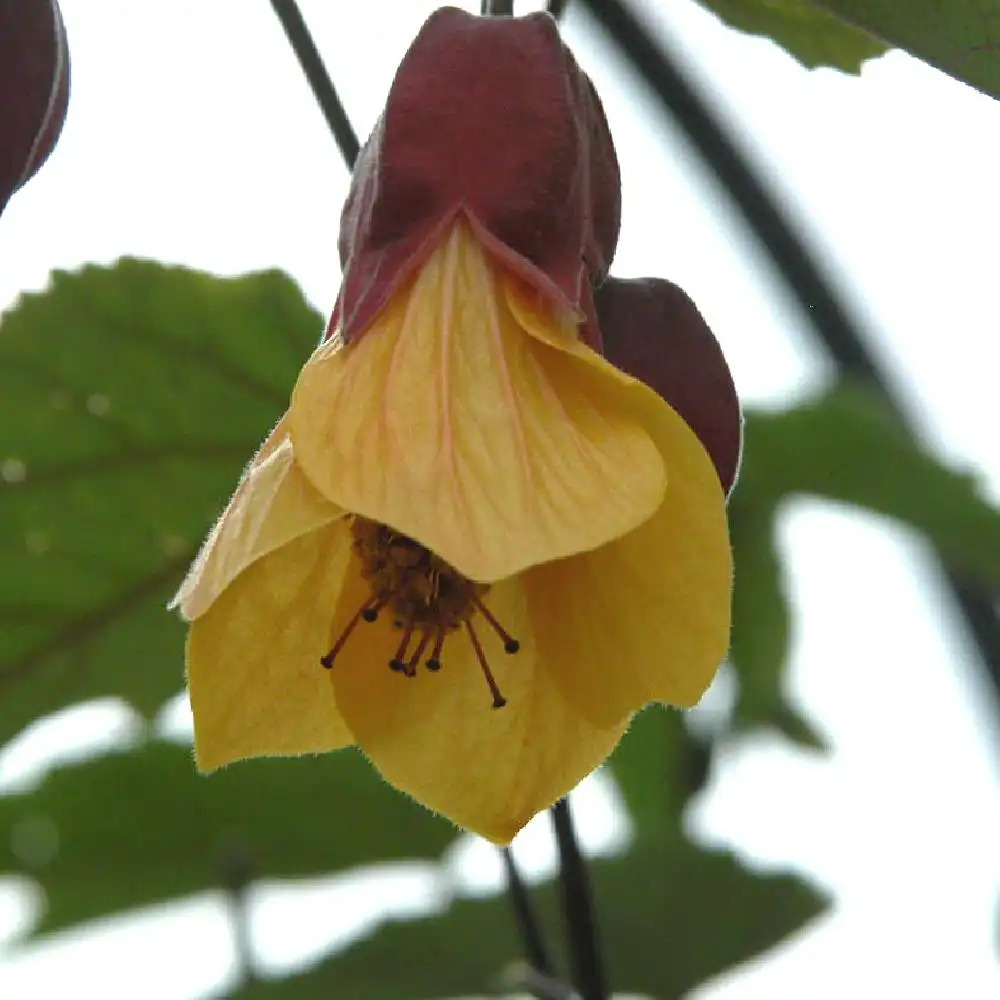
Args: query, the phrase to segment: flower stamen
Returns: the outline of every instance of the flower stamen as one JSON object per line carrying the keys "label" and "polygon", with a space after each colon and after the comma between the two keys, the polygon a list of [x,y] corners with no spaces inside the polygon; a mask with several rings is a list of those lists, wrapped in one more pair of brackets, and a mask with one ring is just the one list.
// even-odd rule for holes
{"label": "flower stamen", "polygon": [[472,602],[476,609],[480,612],[497,634],[503,643],[505,652],[512,655],[518,652],[520,648],[520,644],[518,640],[510,635],[500,624],[495,617],[483,603],[477,595]]}
{"label": "flower stamen", "polygon": [[416,670],[420,660],[423,655],[425,650],[429,643],[432,635],[431,631],[425,629],[422,633],[419,643],[410,658],[408,663],[406,672],[408,676],[415,676]]}
{"label": "flower stamen", "polygon": [[429,671],[438,671],[441,667],[441,656],[446,634],[445,629],[439,628],[436,635],[435,644],[430,658],[427,660],[425,665]]}
{"label": "flower stamen", "polygon": [[478,637],[470,620],[466,619],[464,623],[485,678],[493,697],[493,709],[504,707],[507,702],[500,691],[491,670]]}
{"label": "flower stamen", "polygon": [[331,648],[325,655],[320,658],[320,663],[324,668],[329,669],[333,667],[335,659],[360,621],[373,622],[377,619],[379,611],[385,602],[377,597],[373,596],[368,598],[348,622]]}
{"label": "flower stamen", "polygon": [[520,650],[520,642],[507,632],[481,599],[490,589],[488,584],[474,582],[420,543],[388,526],[355,515],[351,520],[354,552],[359,562],[360,575],[371,587],[371,595],[347,623],[333,647],[320,661],[328,670],[360,621],[374,622],[384,607],[391,611],[393,627],[402,631],[395,653],[388,662],[390,670],[414,678],[421,660],[433,640],[430,656],[424,663],[432,673],[441,669],[443,648],[448,635],[464,626],[492,695],[494,708],[503,707],[506,701],[499,689],[471,619],[478,612],[501,641],[506,654],[514,654]]}
{"label": "flower stamen", "polygon": [[403,634],[394,656],[389,662],[389,667],[394,671],[399,672],[411,677],[415,675],[415,669],[411,671],[407,656],[407,649],[410,643],[414,630],[414,623],[411,621],[405,625]]}

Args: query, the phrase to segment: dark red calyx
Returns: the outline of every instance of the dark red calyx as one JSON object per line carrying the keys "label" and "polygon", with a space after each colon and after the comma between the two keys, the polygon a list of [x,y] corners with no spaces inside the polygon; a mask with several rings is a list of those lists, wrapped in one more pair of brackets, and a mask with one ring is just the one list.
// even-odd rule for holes
{"label": "dark red calyx", "polygon": [[590,82],[560,39],[554,19],[541,12],[522,17],[479,17],[451,7],[435,11],[419,32],[396,73],[384,110],[357,163],[342,219],[339,247],[345,276],[330,328],[339,325],[346,340],[363,331],[409,274],[421,265],[457,214],[463,213],[488,251],[560,309],[572,311],[595,331],[589,287],[605,276],[616,246],[620,212],[620,181],[616,155],[600,102]]}
{"label": "dark red calyx", "polygon": [[652,278],[628,280],[608,278],[594,293],[606,358],[618,368],[646,383],[670,404],[693,430],[713,460],[725,493],[730,493],[738,472],[742,443],[742,417],[735,386],[721,347],[691,299],[682,289],[667,280]]}
{"label": "dark red calyx", "polygon": [[66,33],[56,0],[0,0],[0,212],[14,192],[33,176],[45,161],[56,143],[66,115],[69,90],[69,57]]}

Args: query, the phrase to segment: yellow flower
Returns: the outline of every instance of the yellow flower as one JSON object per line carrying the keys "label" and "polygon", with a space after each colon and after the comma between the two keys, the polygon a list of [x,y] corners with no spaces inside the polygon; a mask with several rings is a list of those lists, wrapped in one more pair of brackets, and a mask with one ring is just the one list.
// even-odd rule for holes
{"label": "yellow flower", "polygon": [[728,641],[731,570],[723,491],[711,460],[690,427],[652,389],[619,371],[579,340],[575,318],[559,314],[492,257],[459,215],[424,262],[362,334],[345,346],[336,335],[318,349],[303,368],[288,411],[258,453],[175,599],[191,626],[186,654],[199,768],[207,771],[251,755],[315,753],[358,743],[390,782],[460,825],[501,844],[603,761],[619,740],[633,712],[652,700],[686,707],[698,701],[724,655]]}

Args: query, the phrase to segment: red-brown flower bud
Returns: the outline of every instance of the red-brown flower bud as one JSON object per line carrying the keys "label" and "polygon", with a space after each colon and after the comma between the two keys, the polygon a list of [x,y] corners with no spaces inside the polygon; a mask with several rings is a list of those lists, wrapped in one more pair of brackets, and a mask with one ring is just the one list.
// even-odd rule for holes
{"label": "red-brown flower bud", "polygon": [[620,212],[620,181],[616,155],[601,105],[590,82],[561,41],[554,19],[541,12],[522,17],[479,17],[454,8],[442,8],[428,19],[399,66],[382,115],[359,158],[341,222],[340,249],[345,276],[331,323],[348,341],[364,329],[402,283],[426,258],[457,213],[464,213],[487,250],[524,278],[560,310],[571,310],[584,320],[584,336],[598,346],[590,288],[606,274],[617,242]]}
{"label": "red-brown flower bud", "polygon": [[735,481],[741,456],[742,420],[737,393],[721,347],[693,302],[682,289],[667,280],[652,278],[629,280],[609,278],[595,292],[597,314],[602,332],[605,356],[613,365],[646,383],[670,404],[694,431],[716,466],[720,481],[727,495]]}
{"label": "red-brown flower bud", "polygon": [[60,133],[67,109],[69,89],[69,56],[65,30],[56,0],[0,0],[0,212],[14,192],[36,173],[49,155]]}

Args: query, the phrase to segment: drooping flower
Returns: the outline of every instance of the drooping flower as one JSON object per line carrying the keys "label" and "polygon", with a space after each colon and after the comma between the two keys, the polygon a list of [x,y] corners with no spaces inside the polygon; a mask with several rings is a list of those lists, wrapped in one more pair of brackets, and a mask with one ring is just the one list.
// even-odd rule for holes
{"label": "drooping flower", "polygon": [[[617,165],[598,101],[545,15],[487,20],[447,9],[431,17],[400,67],[384,114],[359,163],[341,234],[346,273],[329,335],[304,366],[286,414],[260,450],[175,598],[190,625],[187,655],[198,765],[206,771],[249,756],[318,752],[358,743],[390,782],[460,824],[501,844],[608,757],[636,709],[653,700],[686,706],[699,700],[728,644],[731,571],[723,483],[727,476],[683,417],[649,387],[599,354],[601,309],[589,290],[603,278],[617,235]],[[616,318],[630,309],[607,301],[608,327],[627,345]]]}

